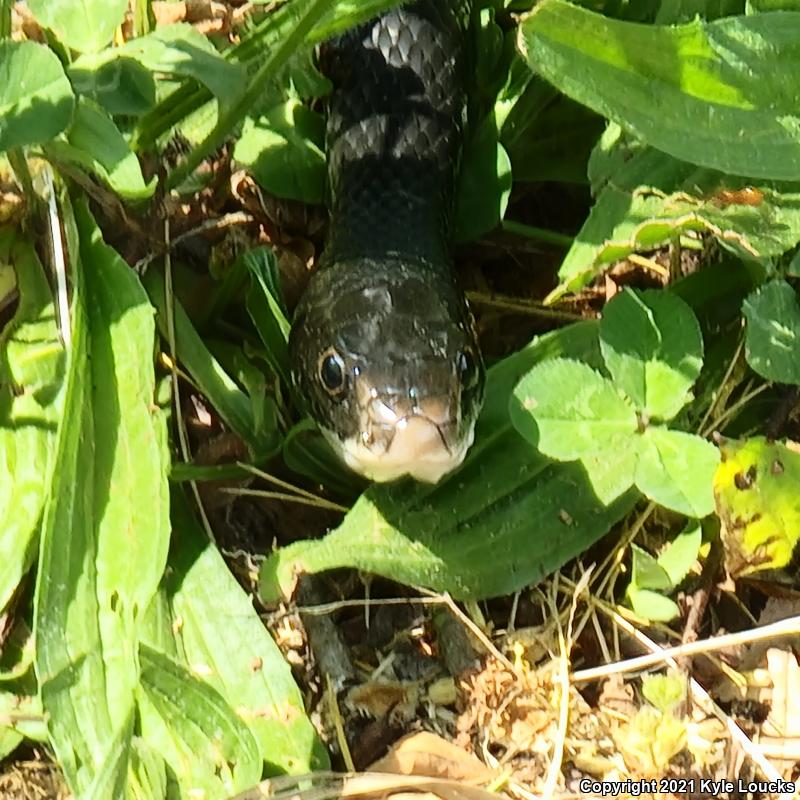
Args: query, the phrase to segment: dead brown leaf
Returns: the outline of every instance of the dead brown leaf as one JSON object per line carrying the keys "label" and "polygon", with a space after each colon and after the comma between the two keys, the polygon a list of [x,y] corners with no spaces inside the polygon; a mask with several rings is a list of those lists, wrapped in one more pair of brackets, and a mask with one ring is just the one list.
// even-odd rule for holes
{"label": "dead brown leaf", "polygon": [[492,771],[476,757],[463,749],[433,733],[424,731],[410,734],[397,741],[385,756],[371,765],[370,771],[384,772],[441,778],[478,784],[489,782],[493,776]]}
{"label": "dead brown leaf", "polygon": [[762,731],[773,756],[783,762],[784,769],[791,769],[800,759],[800,752],[797,745],[800,740],[800,666],[793,652],[777,648],[770,648],[767,652],[767,669],[773,683],[772,700],[769,714],[762,727]]}

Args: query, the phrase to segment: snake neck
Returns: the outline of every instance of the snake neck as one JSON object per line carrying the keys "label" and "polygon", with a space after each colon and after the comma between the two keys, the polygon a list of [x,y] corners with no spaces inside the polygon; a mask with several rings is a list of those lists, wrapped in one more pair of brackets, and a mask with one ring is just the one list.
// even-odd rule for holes
{"label": "snake neck", "polygon": [[455,183],[466,111],[464,87],[464,29],[468,13],[464,0],[425,0],[394,10],[327,43],[321,51],[320,65],[335,87],[329,105],[327,126],[329,233],[323,264],[359,259],[401,258],[429,265],[448,265],[450,232]]}

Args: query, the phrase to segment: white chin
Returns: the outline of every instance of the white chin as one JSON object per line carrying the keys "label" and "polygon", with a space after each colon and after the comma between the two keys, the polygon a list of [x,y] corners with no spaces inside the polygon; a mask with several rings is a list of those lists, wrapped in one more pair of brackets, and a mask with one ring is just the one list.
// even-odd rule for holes
{"label": "white chin", "polygon": [[435,483],[462,463],[466,454],[474,439],[474,431],[470,430],[469,435],[455,447],[449,450],[437,434],[435,438],[426,431],[411,426],[407,429],[399,428],[388,451],[378,452],[366,446],[358,436],[343,442],[329,431],[323,431],[327,439],[342,459],[351,469],[369,479],[378,482],[388,482],[406,476],[425,483]]}

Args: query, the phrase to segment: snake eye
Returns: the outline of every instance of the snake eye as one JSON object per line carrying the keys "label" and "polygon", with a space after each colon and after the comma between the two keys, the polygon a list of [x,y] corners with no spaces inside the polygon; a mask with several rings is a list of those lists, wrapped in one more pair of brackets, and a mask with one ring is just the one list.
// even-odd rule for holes
{"label": "snake eye", "polygon": [[470,350],[465,350],[460,352],[457,358],[457,367],[461,380],[464,389],[470,389],[474,387],[478,379],[478,368],[474,358]]}
{"label": "snake eye", "polygon": [[336,350],[331,348],[323,353],[318,362],[318,375],[321,382],[328,393],[333,396],[337,396],[343,391],[345,384],[345,366],[343,360]]}

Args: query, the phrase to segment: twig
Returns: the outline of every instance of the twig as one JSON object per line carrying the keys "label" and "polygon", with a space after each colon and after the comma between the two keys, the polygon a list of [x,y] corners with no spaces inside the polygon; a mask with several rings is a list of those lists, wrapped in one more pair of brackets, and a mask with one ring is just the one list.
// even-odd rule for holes
{"label": "twig", "polygon": [[[744,644],[776,638],[800,634],[800,614],[762,627],[734,633],[724,634],[709,638],[666,648],[662,648],[654,643],[651,654],[637,657],[572,673],[572,682],[579,683],[602,679],[612,675],[641,670],[655,665],[673,661],[678,658],[717,651]],[[624,620],[625,630],[636,630],[638,635],[644,636],[617,612],[611,612],[617,622]]]}

